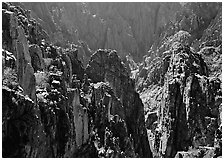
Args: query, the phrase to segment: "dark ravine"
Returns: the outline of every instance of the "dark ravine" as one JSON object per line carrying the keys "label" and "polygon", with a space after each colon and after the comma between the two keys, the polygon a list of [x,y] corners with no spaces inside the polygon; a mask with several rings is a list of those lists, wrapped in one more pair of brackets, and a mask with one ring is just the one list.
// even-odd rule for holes
{"label": "dark ravine", "polygon": [[222,41],[222,10],[221,3],[87,3],[48,3],[2,2],[2,9],[2,150],[2,157],[7,158],[82,158],[158,158],[174,157],[179,158],[213,158],[222,157]]}

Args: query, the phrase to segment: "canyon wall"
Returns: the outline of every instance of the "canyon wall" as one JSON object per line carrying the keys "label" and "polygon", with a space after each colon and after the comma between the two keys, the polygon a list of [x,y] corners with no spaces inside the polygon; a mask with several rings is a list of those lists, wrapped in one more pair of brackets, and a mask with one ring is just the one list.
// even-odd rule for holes
{"label": "canyon wall", "polygon": [[131,157],[135,158],[142,157],[174,157],[178,158],[221,157],[222,145],[222,59],[222,10],[221,3],[60,3],[38,3],[16,2],[10,3],[2,2],[2,9],[2,102],[2,127],[3,157],[27,157],[31,158],[42,157],[80,157],[87,158],[92,157],[121,158]]}
{"label": "canyon wall", "polygon": [[[186,158],[201,157],[217,157],[221,156],[220,148],[222,148],[220,143],[221,119],[221,101],[222,97],[221,84],[221,69],[222,53],[221,48],[222,44],[221,37],[221,3],[187,3],[179,13],[175,22],[167,25],[160,37],[156,40],[141,64],[131,71],[132,77],[135,77],[137,90],[139,93],[144,105],[145,117],[146,125],[151,149],[153,153],[153,157],[182,157]],[[210,12],[207,14],[204,12]]]}
{"label": "canyon wall", "polygon": [[[2,53],[3,59],[3,105],[3,138],[3,157],[25,157],[29,158],[46,157],[144,157],[151,157],[144,121],[143,105],[138,93],[135,90],[133,80],[129,78],[128,72],[117,53],[114,51],[101,50],[97,51],[92,55],[86,71],[82,63],[79,59],[79,48],[64,48],[50,44],[48,40],[44,38],[45,32],[39,23],[34,19],[30,17],[29,11],[8,3],[3,3],[3,19],[6,25],[3,26],[3,49]],[[103,79],[97,79],[93,76],[100,71],[97,65],[104,65],[103,59],[108,62],[102,70],[103,75],[98,75]],[[118,82],[124,88],[121,89],[113,82]],[[110,68],[112,69],[105,77],[104,73]],[[114,71],[111,67],[117,67]],[[122,73],[124,77],[121,80]],[[129,95],[125,94],[130,91]]]}
{"label": "canyon wall", "polygon": [[[82,41],[88,44],[89,50],[95,51],[99,48],[106,49],[113,49],[117,50],[118,54],[123,58],[130,53],[134,58],[136,60],[142,60],[143,55],[145,55],[150,48],[155,39],[159,36],[166,23],[174,21],[176,12],[181,9],[181,5],[178,3],[122,3],[111,2],[107,3],[34,3],[16,3],[16,5],[20,5],[27,9],[31,10],[31,16],[35,18],[45,29],[49,35],[52,42],[59,45],[64,46],[69,42],[82,47]],[[89,57],[88,53],[84,53]]]}

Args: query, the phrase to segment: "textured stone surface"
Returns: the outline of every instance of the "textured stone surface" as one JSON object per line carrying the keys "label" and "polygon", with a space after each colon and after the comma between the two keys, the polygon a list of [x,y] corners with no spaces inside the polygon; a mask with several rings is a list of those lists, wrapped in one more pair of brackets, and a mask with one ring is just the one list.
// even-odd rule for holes
{"label": "textured stone surface", "polygon": [[[29,118],[39,125],[33,125],[32,132],[25,135],[29,137],[24,143],[16,142],[15,146],[19,145],[21,147],[16,147],[9,153],[9,148],[11,145],[9,137],[13,139],[21,139],[20,135],[22,131],[18,130],[18,134],[14,135],[10,132],[7,132],[7,128],[3,127],[4,137],[3,136],[4,157],[95,157],[136,157],[147,156],[140,152],[135,148],[137,135],[134,136],[130,134],[126,123],[125,108],[120,100],[117,96],[117,94],[122,95],[118,89],[112,88],[106,84],[102,83],[91,86],[89,80],[84,74],[84,70],[81,63],[78,59],[78,50],[74,49],[64,49],[44,44],[40,46],[37,44],[30,46],[30,52],[26,52],[28,46],[27,39],[23,37],[23,28],[21,28],[20,36],[21,42],[17,45],[21,47],[19,51],[20,55],[19,59],[22,65],[16,64],[21,68],[20,75],[23,88],[20,92],[24,91],[29,97],[37,97],[35,104],[30,100],[31,105],[29,105],[31,111],[35,110],[34,116],[38,117],[37,119]],[[4,102],[4,111],[9,111],[10,109],[7,103],[13,101],[13,106],[20,109],[18,104],[14,100],[13,95],[7,95],[4,91],[4,97],[8,96],[8,99],[4,98],[6,102]],[[122,67],[121,61],[117,55],[113,52],[110,62],[114,67],[118,64]],[[41,70],[41,62],[46,63],[46,67],[42,72],[33,70],[32,64],[36,70]],[[77,85],[72,85],[73,82],[72,75],[77,74],[76,83],[82,83]],[[4,113],[4,123],[11,122],[12,116],[7,119]],[[36,85],[36,89],[34,93],[30,90]],[[137,129],[138,125],[134,125],[131,129]],[[3,53],[6,58],[10,56],[6,53]],[[126,73],[126,69],[123,67],[122,72]],[[139,97],[135,94],[135,98],[140,101]],[[37,52],[37,57],[31,56]],[[31,62],[39,60],[39,63],[33,63]],[[22,115],[18,115],[18,119],[22,118]],[[18,100],[24,101],[20,96]],[[24,54],[25,51],[27,56],[22,57]],[[124,80],[129,77],[126,74]],[[119,73],[121,68],[116,69]],[[45,59],[41,56],[43,52]],[[106,78],[110,81],[110,76]],[[140,146],[139,140],[137,145]],[[25,68],[21,67],[25,64]],[[112,60],[115,56],[115,61]],[[35,84],[35,77],[37,83]],[[69,86],[75,88],[68,88]],[[17,91],[12,90],[13,93]],[[13,123],[9,125],[16,125]],[[11,67],[10,65],[5,67]],[[113,91],[116,89],[116,93]]]}
{"label": "textured stone surface", "polygon": [[[218,123],[217,119],[220,115],[219,108],[221,104],[218,97],[221,97],[221,81],[217,78],[207,77],[208,73],[207,67],[200,54],[195,53],[190,48],[179,43],[174,43],[170,51],[171,54],[168,68],[164,75],[160,77],[164,80],[163,89],[158,92],[159,86],[149,87],[148,91],[144,91],[141,96],[144,97],[144,94],[155,90],[154,94],[149,98],[148,103],[149,111],[157,108],[158,114],[158,118],[156,123],[157,129],[152,125],[150,129],[155,134],[155,139],[152,139],[155,145],[154,156],[174,157],[177,151],[183,150],[187,151],[190,146],[197,148],[200,146],[213,146],[214,142],[215,132],[218,128]],[[157,141],[156,139],[157,134],[159,139]],[[154,81],[158,85],[162,85],[159,83]],[[152,117],[151,121],[155,121]],[[144,100],[145,103],[148,100]],[[147,103],[145,105],[147,108]]]}
{"label": "textured stone surface", "polygon": [[43,55],[41,50],[39,46],[37,45],[30,45],[29,48],[29,50],[31,58],[31,63],[35,71],[40,70],[46,69],[45,68],[45,63],[44,65]]}
{"label": "textured stone surface", "polygon": [[[222,52],[221,25],[221,3],[53,3],[24,3],[16,2],[10,3],[2,2],[2,48],[3,76],[2,102],[2,125],[3,157],[27,157],[31,158],[42,157],[86,157],[118,158],[139,157],[165,157],[188,158],[196,157],[213,158],[222,156],[222,123],[221,56]],[[143,61],[137,63],[133,60],[141,60],[144,54]]]}
{"label": "textured stone surface", "polygon": [[2,49],[2,64],[3,68],[6,67],[15,68],[16,66],[16,59],[14,55],[12,54],[14,53],[9,52],[6,50]]}
{"label": "textured stone surface", "polygon": [[15,63],[16,63],[16,67],[18,79],[19,84],[21,85],[24,91],[24,94],[29,96],[32,100],[36,101],[35,90],[35,84],[34,71],[32,66],[31,65],[31,57],[30,57],[27,39],[25,35],[24,29],[20,26],[18,26],[17,18],[15,14],[10,14],[10,16],[8,18],[8,30],[10,31],[11,43],[7,43],[6,48],[12,50],[16,60]]}
{"label": "textured stone surface", "polygon": [[75,128],[76,138],[76,143],[78,147],[80,146],[87,141],[88,137],[88,121],[87,110],[84,110],[82,105],[80,104],[79,91],[76,89],[74,92],[74,97],[72,102],[74,119]]}
{"label": "textured stone surface", "polygon": [[218,158],[216,157],[220,158],[222,157],[219,157],[219,154],[217,154],[217,148],[211,147],[199,147],[201,148],[197,150],[193,150],[186,152],[182,151],[177,153],[175,157],[176,158],[209,158],[211,157]]}
{"label": "textured stone surface", "polygon": [[[93,54],[87,67],[86,71],[93,82],[98,82],[103,81],[108,82],[114,91],[115,95],[119,98],[124,107],[126,124],[127,122],[128,133],[133,135],[134,142],[136,151],[140,156],[146,157],[150,156],[149,147],[147,140],[145,127],[144,118],[143,105],[139,96],[137,92],[135,91],[134,82],[132,79],[130,79],[127,71],[123,63],[119,58],[116,51],[110,50],[99,50]],[[145,141],[142,145],[141,141]]]}
{"label": "textured stone surface", "polygon": [[[40,136],[43,136],[41,128],[38,129],[40,118],[37,113],[37,108],[34,104],[32,100],[26,96],[25,96],[20,93],[10,89],[4,86],[3,90],[3,111],[2,115],[3,119],[2,142],[3,140],[3,157],[30,157],[30,155],[35,157],[35,153],[41,143],[37,142],[40,141]],[[29,149],[32,148],[32,150]]]}

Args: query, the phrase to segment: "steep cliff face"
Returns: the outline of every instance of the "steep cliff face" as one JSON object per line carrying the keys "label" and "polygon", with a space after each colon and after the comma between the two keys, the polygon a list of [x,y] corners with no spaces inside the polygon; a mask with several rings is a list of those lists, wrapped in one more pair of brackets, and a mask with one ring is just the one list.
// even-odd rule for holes
{"label": "steep cliff face", "polygon": [[[79,150],[82,152],[75,154],[81,157],[99,157],[114,158],[137,157],[141,157],[144,155],[138,155],[137,151],[134,147],[134,141],[132,136],[128,132],[127,124],[125,118],[125,112],[124,107],[121,102],[116,96],[112,88],[108,84],[103,82],[100,82],[93,85],[90,91],[91,93],[91,102],[89,105],[89,110],[91,122],[90,132],[91,140],[84,148],[88,148],[86,152],[84,149]],[[89,156],[88,153],[91,148],[95,148],[96,152],[94,153],[98,156]]]}
{"label": "steep cliff face", "polygon": [[[3,18],[7,25],[3,26],[3,87],[3,126],[3,157],[69,157],[74,153],[76,148],[87,141],[88,137],[88,122],[87,113],[76,109],[79,104],[79,94],[73,90],[67,92],[66,87],[70,86],[71,80],[72,64],[77,68],[83,68],[76,57],[69,57],[69,53],[74,50],[62,51],[64,55],[58,56],[62,53],[56,50],[56,47],[41,42],[44,36],[41,33],[42,29],[35,25],[36,21],[29,18],[25,11],[19,7],[3,3]],[[80,118],[83,123],[76,122],[75,117],[77,119],[80,111],[84,118]],[[74,72],[80,77],[84,76],[81,69]],[[78,135],[84,135],[83,139]],[[70,92],[70,97],[67,96]]]}
{"label": "steep cliff face", "polygon": [[3,157],[27,157],[31,158],[40,157],[71,157],[79,146],[87,142],[88,138],[88,121],[87,112],[84,112],[84,108],[80,108],[79,95],[77,89],[68,89],[65,95],[62,91],[62,80],[59,86],[56,82],[58,79],[57,75],[53,75],[53,81],[48,84],[52,86],[48,90],[39,88],[37,90],[37,103],[35,104],[30,98],[26,97],[20,92],[16,90],[12,90],[7,87],[3,88],[3,129],[4,136],[3,137]]}
{"label": "steep cliff face", "polygon": [[[2,111],[3,109],[2,115],[3,119],[2,128],[2,141],[3,149],[2,156],[5,157],[19,157],[22,155],[24,158],[28,154],[25,149],[25,145],[28,149],[32,146],[31,142],[29,145],[29,138],[38,124],[38,118],[35,113],[35,106],[33,102],[30,98],[26,97],[20,93],[16,93],[16,92],[8,88],[4,87],[2,90],[2,96],[3,94],[2,101]],[[36,142],[39,139],[36,134],[34,137]]]}
{"label": "steep cliff face", "polygon": [[[168,133],[166,131],[162,133],[161,139],[162,147],[162,151],[165,151],[165,155],[173,157],[176,153],[177,150],[187,150],[187,147],[192,145],[193,147],[197,147],[197,145],[208,145],[213,143],[214,139],[211,139],[208,134],[214,135],[215,129],[211,130],[210,133],[206,130],[208,125],[205,120],[205,117],[211,118],[215,117],[218,118],[218,112],[216,112],[216,115],[212,114],[213,110],[208,107],[211,107],[210,102],[204,103],[210,99],[217,99],[215,95],[220,96],[220,82],[217,81],[217,92],[210,98],[205,95],[211,95],[212,91],[209,91],[209,88],[215,88],[212,85],[213,82],[205,77],[206,73],[206,67],[201,58],[195,54],[195,55],[185,48],[177,47],[179,48],[174,49],[170,64],[170,67],[168,71],[166,77],[167,79],[164,85],[164,98],[161,103],[166,105],[160,107],[160,111],[159,124],[162,128],[167,125],[167,129]],[[218,129],[217,119],[213,119],[217,121],[212,124],[214,128]],[[213,107],[216,110],[218,110],[220,103]],[[182,51],[182,55],[180,51]]]}
{"label": "steep cliff face", "polygon": [[[109,52],[102,50],[93,55],[87,71],[84,70],[82,63],[78,58],[80,49],[77,46],[65,49],[51,44],[44,38],[42,30],[36,20],[29,17],[28,11],[17,6],[13,6],[8,3],[3,3],[3,19],[8,25],[3,26],[3,91],[3,157],[27,157],[31,158],[38,157],[151,157],[151,153],[149,149],[144,120],[143,106],[138,94],[134,89],[134,83],[129,77],[127,70],[118,55],[114,52]],[[101,74],[97,77],[92,76],[99,71],[99,65],[103,66]],[[114,69],[107,73],[103,65],[104,61],[106,69]],[[90,80],[85,73],[89,73]],[[97,83],[100,81],[105,81],[105,83]],[[130,94],[125,95],[126,91]],[[114,83],[118,82],[119,86]]]}
{"label": "steep cliff face", "polygon": [[90,49],[95,51],[99,48],[106,49],[116,49],[119,55],[123,58],[130,52],[136,60],[141,60],[142,56],[147,53],[153,42],[160,34],[163,28],[167,22],[175,20],[175,16],[176,11],[180,10],[181,6],[179,3],[36,3],[35,5],[32,3],[20,3],[21,6],[31,10],[31,14],[48,32],[52,42],[63,45],[64,47],[67,42],[76,44],[80,46],[82,45],[77,41],[83,41],[87,43]]}
{"label": "steep cliff face", "polygon": [[[29,96],[32,100],[36,101],[35,90],[35,85],[34,70],[31,64],[31,57],[29,53],[29,47],[27,39],[25,33],[24,28],[18,24],[18,19],[15,13],[4,9],[3,12],[3,18],[5,22],[9,26],[4,26],[3,29],[3,48],[12,52],[16,60],[16,69],[18,77],[18,82],[21,86],[23,88],[24,94]],[[5,35],[8,38],[4,38]]]}
{"label": "steep cliff face", "polygon": [[[178,15],[175,23],[168,24],[166,29],[165,29],[149,51],[143,62],[136,69],[131,71],[132,75],[136,79],[137,87],[144,105],[146,123],[150,145],[154,157],[187,157],[217,157],[221,155],[220,149],[222,145],[216,145],[221,141],[216,134],[220,132],[221,98],[221,52],[220,48],[221,46],[221,10],[220,3],[187,3]],[[212,10],[207,14],[202,14],[206,10]]]}
{"label": "steep cliff face", "polygon": [[140,98],[138,94],[135,90],[134,81],[130,79],[127,71],[123,63],[117,55],[116,51],[112,50],[99,50],[93,54],[87,67],[86,71],[90,78],[95,82],[99,82],[101,81],[108,82],[114,91],[115,95],[119,98],[124,108],[125,117],[124,118],[127,125],[128,133],[132,135],[134,140],[134,146],[139,156],[147,157],[150,156],[148,140],[147,139],[144,121],[143,105]]}
{"label": "steep cliff face", "polygon": [[[104,157],[108,158],[149,157],[198,157],[220,157],[222,149],[222,121],[221,60],[222,56],[221,17],[221,3],[188,3],[184,4],[176,3],[37,3],[4,3],[2,5],[2,65],[2,85],[2,109],[3,157],[58,157]],[[142,63],[135,63],[134,60],[139,60],[148,51]]]}
{"label": "steep cliff face", "polygon": [[[190,48],[179,43],[174,43],[169,52],[169,59],[161,62],[161,64],[167,63],[169,65],[157,65],[156,68],[158,68],[161,74],[155,78],[150,80],[148,76],[148,88],[143,90],[141,93],[141,97],[143,101],[146,113],[146,124],[150,138],[149,139],[154,157],[160,156],[169,157],[174,157],[179,150],[188,151],[189,147],[196,148],[200,146],[205,146],[214,147],[215,137],[215,133],[219,128],[221,100],[222,95],[221,90],[221,79],[214,77],[208,77],[208,71],[207,66],[201,55],[194,52]],[[155,70],[155,74],[159,71]],[[148,74],[154,76],[154,74]]]}

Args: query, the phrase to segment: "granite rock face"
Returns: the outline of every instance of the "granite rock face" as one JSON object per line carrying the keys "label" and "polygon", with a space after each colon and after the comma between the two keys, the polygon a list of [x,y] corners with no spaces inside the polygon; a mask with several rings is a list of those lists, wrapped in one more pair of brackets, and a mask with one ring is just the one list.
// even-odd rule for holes
{"label": "granite rock face", "polygon": [[14,55],[12,55],[14,54],[6,50],[2,49],[2,65],[3,69],[5,67],[15,68],[16,66],[15,67],[16,63],[16,59]]}
{"label": "granite rock face", "polygon": [[[2,71],[2,102],[2,127],[3,157],[37,158],[88,157],[114,158],[161,157],[191,158],[196,157],[213,158],[222,156],[222,117],[221,60],[222,56],[221,17],[221,3],[38,3],[22,3],[16,2],[10,3],[2,2],[2,62],[3,66]],[[134,62],[140,60],[144,54],[143,62]]]}
{"label": "granite rock face", "polygon": [[[222,53],[220,49],[221,45],[221,3],[186,3],[183,7],[177,14],[176,20],[167,24],[158,38],[154,42],[143,62],[139,64],[136,68],[131,70],[132,77],[135,77],[136,87],[144,104],[145,118],[150,145],[154,157],[184,157],[216,157],[221,156],[220,149],[222,145],[216,145],[216,133],[220,129],[221,101],[221,60]],[[206,12],[210,12],[207,14],[202,14]]]}
{"label": "granite rock face", "polygon": [[3,36],[3,48],[8,50],[12,52],[15,59],[16,69],[18,77],[18,81],[22,88],[23,88],[24,94],[29,96],[32,100],[36,101],[35,90],[35,85],[34,70],[31,64],[31,57],[29,53],[29,48],[27,39],[25,33],[24,28],[19,25],[18,24],[18,19],[15,13],[5,10],[3,10],[3,16],[5,20],[4,20],[8,25],[8,29],[7,26],[3,27],[3,35],[8,35],[7,39],[6,40]]}
{"label": "granite rock face", "polygon": [[[154,157],[174,157],[179,150],[188,151],[189,147],[197,148],[200,146],[214,147],[215,133],[219,129],[218,121],[220,114],[221,99],[222,95],[221,90],[221,79],[214,77],[208,77],[208,68],[201,55],[192,50],[187,46],[180,43],[174,43],[169,52],[171,54],[169,57],[168,66],[164,68],[163,64],[159,66],[160,70],[165,70],[165,74],[159,76],[163,81],[165,83],[158,83],[161,81],[156,81],[152,79],[147,80],[155,83],[148,83],[152,86],[142,92],[143,101],[147,102],[149,104],[145,103],[145,107],[149,107],[146,111],[150,113],[145,116],[150,119],[146,121],[150,126],[149,129],[154,139],[151,139],[153,145],[152,150]],[[156,108],[158,119],[156,119],[151,116],[150,112],[155,111]],[[155,93],[148,99],[144,99],[144,95],[150,92]]]}
{"label": "granite rock face", "polygon": [[31,63],[35,71],[40,70],[44,70],[45,68],[45,66],[42,52],[41,48],[37,45],[30,45],[29,48],[29,50],[31,58]]}
{"label": "granite rock face", "polygon": [[[159,114],[161,114],[159,122],[162,128],[167,125],[167,132],[163,133],[161,137],[166,137],[164,140],[161,140],[162,146],[162,151],[165,151],[165,156],[169,156],[173,157],[177,150],[186,150],[188,146],[198,147],[196,145],[212,145],[215,140],[205,134],[207,133],[213,135],[218,126],[217,124],[213,124],[215,129],[208,131],[206,127],[205,118],[206,116],[213,117],[212,112],[210,108],[209,102],[205,103],[207,99],[212,99],[216,97],[216,95],[214,95],[210,98],[205,95],[209,95],[208,87],[214,88],[208,84],[210,84],[206,77],[206,67],[201,58],[195,54],[195,55],[189,51],[185,48],[179,47],[173,50],[172,60],[170,63],[170,68],[167,73],[167,80],[165,84],[168,88],[164,88],[164,92],[169,94],[164,94],[164,102],[165,106],[161,106]],[[220,104],[213,108],[219,109],[218,108]],[[214,119],[214,123],[217,123],[217,119]],[[188,57],[184,60],[184,55]],[[217,87],[220,88],[220,82]],[[218,114],[214,117],[218,118]],[[167,135],[170,137],[167,139]]]}
{"label": "granite rock face", "polygon": [[[88,146],[90,147],[92,142],[96,151],[97,157],[115,158],[124,157],[122,158],[129,157],[137,157],[138,155],[134,148],[134,143],[133,138],[128,132],[127,125],[125,120],[124,107],[120,101],[115,95],[112,88],[108,84],[101,82],[95,84],[92,88],[92,93],[91,102],[89,108],[90,118],[92,123],[90,123],[91,127],[90,134],[91,137]],[[87,152],[82,155],[82,157],[90,157],[92,156],[86,156]]]}
{"label": "granite rock face", "polygon": [[[3,100],[4,98],[3,108],[4,112],[3,117],[3,122],[4,126],[3,131],[4,134],[3,139],[3,157],[71,157],[78,147],[87,141],[88,137],[88,118],[87,113],[82,108],[78,109],[80,105],[79,98],[79,92],[75,89],[65,89],[65,78],[61,71],[62,68],[57,68],[53,60],[49,68],[55,67],[56,73],[50,71],[47,79],[40,80],[42,72],[36,72],[33,82],[37,81],[35,93],[36,101],[31,100],[32,95],[24,96],[24,87],[19,87],[12,89],[5,87],[3,90]],[[28,76],[32,76],[32,74],[23,75],[24,80],[29,80]],[[30,89],[27,81],[24,85],[29,89]],[[60,66],[64,66],[62,64],[56,63]],[[29,69],[26,73],[28,73]]]}
{"label": "granite rock face", "polygon": [[125,122],[127,123],[128,133],[132,134],[136,151],[140,156],[146,157],[150,156],[149,148],[147,140],[145,127],[144,118],[143,105],[140,98],[138,94],[135,90],[134,81],[130,79],[127,71],[124,64],[119,58],[116,51],[110,50],[97,50],[92,56],[88,65],[87,66],[86,71],[89,76],[94,82],[98,82],[102,81],[107,82],[111,86],[114,91],[115,95],[119,98],[121,102],[124,107],[125,117]]}
{"label": "granite rock face", "polygon": [[[42,30],[36,20],[30,19],[29,14],[24,14],[28,11],[17,6],[13,6],[8,3],[4,3],[3,18],[8,25],[3,27],[3,45],[4,79],[3,100],[3,157],[28,157],[32,158],[37,157],[151,157],[144,122],[144,115],[141,100],[134,87],[134,82],[129,77],[127,70],[116,52],[101,50],[102,55],[97,53],[92,56],[95,60],[90,63],[89,67],[86,71],[91,79],[88,79],[80,59],[80,48],[76,46],[72,46],[66,49],[50,44],[40,31]],[[94,64],[96,59],[100,65],[106,64],[102,69],[102,73],[98,76],[92,76],[97,73],[99,68],[98,63]],[[87,53],[88,47],[83,41],[82,45]],[[114,68],[110,72],[106,72],[104,67],[107,69]],[[105,83],[96,83],[104,80]],[[108,59],[107,54],[111,52]],[[91,50],[87,55],[90,56]],[[125,95],[126,91],[130,94]],[[15,142],[14,146],[11,145]]]}
{"label": "granite rock face", "polygon": [[[4,98],[3,108],[4,112],[3,117],[4,128],[3,129],[4,136],[3,137],[3,157],[71,157],[77,150],[77,148],[86,143],[89,138],[89,122],[87,110],[80,102],[80,92],[78,88],[66,88],[69,86],[74,87],[67,80],[69,77],[68,71],[66,72],[67,67],[60,55],[50,62],[49,68],[42,72],[38,71],[34,74],[29,73],[29,68],[26,68],[25,75],[21,76],[23,80],[29,80],[32,75],[34,79],[30,82],[34,82],[36,101],[29,99],[33,96],[26,93],[26,91],[33,88],[29,86],[29,82],[25,82],[21,85],[19,82],[17,88],[9,89],[6,85],[3,91],[3,100]],[[33,70],[31,65],[27,65]],[[63,53],[68,54],[68,51]],[[27,95],[26,98],[23,94]]]}
{"label": "granite rock face", "polygon": [[[23,10],[21,7],[13,6],[8,3],[3,3],[3,17],[5,24],[3,28],[3,66],[3,82],[4,86],[3,91],[3,134],[3,157],[70,157],[80,144],[76,137],[84,135],[84,139],[80,143],[82,144],[87,142],[88,136],[88,119],[87,114],[82,110],[81,115],[83,123],[78,123],[74,117],[78,118],[79,112],[72,102],[77,102],[79,98],[79,94],[73,90],[69,91],[66,90],[66,82],[70,86],[72,75],[72,66],[77,62],[77,57],[67,57],[71,50],[60,52],[57,47],[48,44],[44,39],[46,39],[41,31],[43,31],[41,27],[37,25],[36,21],[32,19],[26,14],[27,10]],[[78,125],[75,130],[75,125],[80,124],[82,129],[80,131]],[[84,74],[80,72],[75,71],[79,76]],[[82,67],[80,62],[75,67]],[[68,93],[70,96],[68,99]]]}
{"label": "granite rock face", "polygon": [[40,135],[42,134],[40,128],[38,128],[40,120],[37,114],[37,108],[31,99],[24,95],[20,93],[10,89],[7,87],[2,88],[3,102],[2,106],[3,108],[2,118],[3,116],[2,131],[2,136],[3,148],[2,157],[28,157],[31,155],[35,156],[35,150],[39,147]]}

